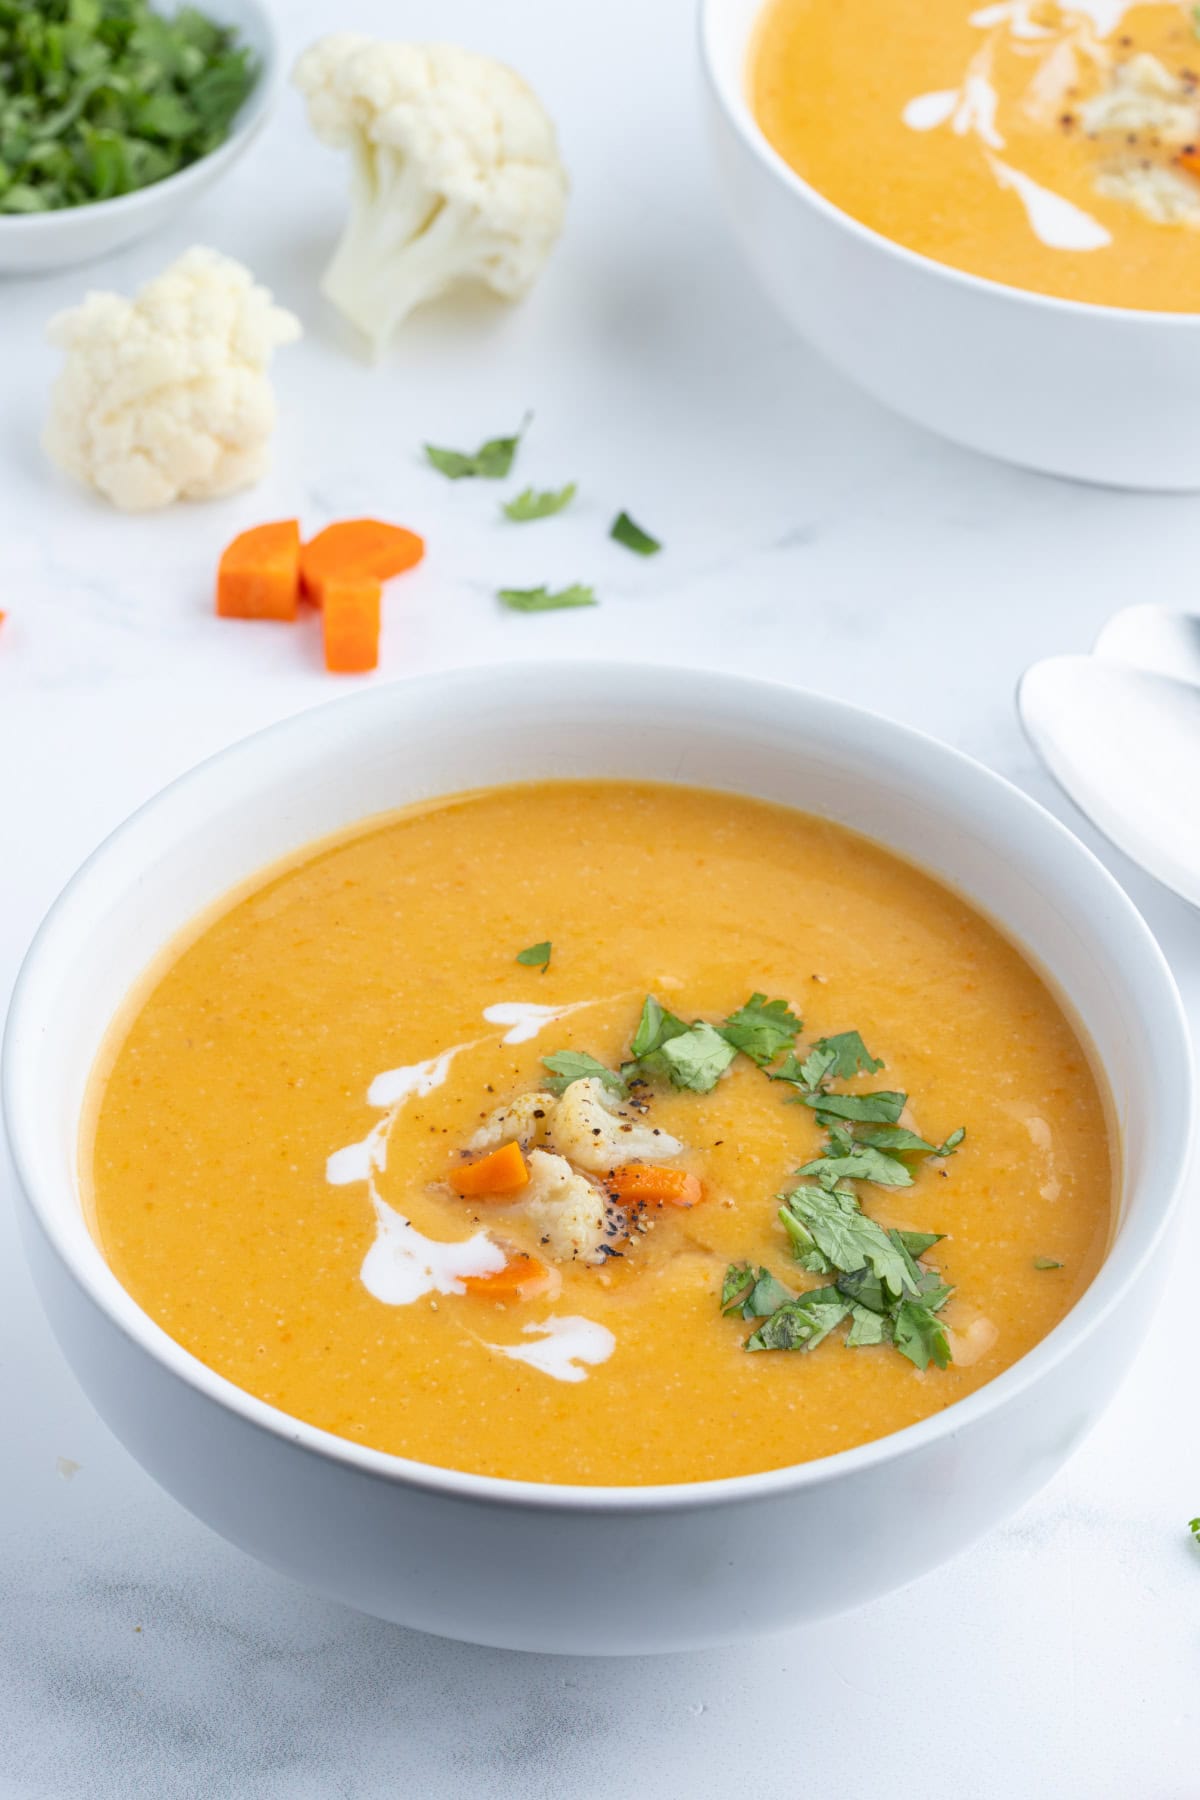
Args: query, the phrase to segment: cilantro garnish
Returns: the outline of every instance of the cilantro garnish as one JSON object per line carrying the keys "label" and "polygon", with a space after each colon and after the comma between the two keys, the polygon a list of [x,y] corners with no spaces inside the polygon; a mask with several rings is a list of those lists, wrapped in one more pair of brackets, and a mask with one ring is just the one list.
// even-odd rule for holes
{"label": "cilantro garnish", "polygon": [[767,1000],[764,993],[754,992],[742,1007],[730,1015],[719,1029],[726,1041],[761,1067],[765,1067],[785,1050],[791,1051],[803,1021],[793,1013],[784,999]]}
{"label": "cilantro garnish", "polygon": [[737,1054],[736,1048],[712,1025],[700,1020],[690,1025],[661,1006],[654,996],[647,996],[631,1045],[632,1060],[621,1068],[626,1078],[656,1078],[669,1080],[676,1087],[704,1093],[711,1091]]}
{"label": "cilantro garnish", "polygon": [[1189,1530],[1192,1534],[1194,1540],[1200,1542],[1200,1516],[1189,1521]]}
{"label": "cilantro garnish", "polygon": [[832,1286],[813,1290],[778,1307],[745,1342],[743,1347],[748,1351],[781,1349],[812,1351],[851,1313],[851,1303]]}
{"label": "cilantro garnish", "polygon": [[548,967],[551,959],[552,943],[548,940],[530,946],[520,951],[515,959],[518,964],[529,967],[539,968],[544,972]]}
{"label": "cilantro garnish", "polygon": [[723,1284],[721,1298],[721,1311],[728,1316],[739,1312],[746,1321],[767,1316],[780,1306],[794,1299],[795,1295],[763,1267],[753,1268],[749,1264],[729,1265]]}
{"label": "cilantro garnish", "polygon": [[1192,6],[1191,13],[1191,22],[1193,34],[1197,39],[1200,39],[1200,5]]}
{"label": "cilantro garnish", "polygon": [[912,1172],[903,1161],[869,1145],[855,1143],[847,1138],[847,1143],[853,1146],[843,1151],[840,1143],[828,1146],[821,1157],[803,1165],[794,1172],[799,1176],[816,1179],[823,1188],[830,1189],[847,1180],[866,1180],[885,1187],[907,1187],[913,1184]]}
{"label": "cilantro garnish", "polygon": [[1033,1258],[1033,1268],[1038,1271],[1048,1271],[1059,1270],[1064,1266],[1062,1262],[1045,1255],[1038,1255]]}
{"label": "cilantro garnish", "polygon": [[949,1341],[944,1327],[937,1318],[933,1309],[922,1301],[904,1300],[898,1307],[892,1329],[895,1347],[920,1369],[924,1370],[930,1361],[934,1361],[939,1369],[945,1369],[952,1360]]}
{"label": "cilantro garnish", "polygon": [[527,522],[539,520],[553,515],[563,510],[571,503],[577,491],[577,485],[572,481],[558,490],[535,490],[530,486],[502,506],[505,517],[514,522]]}
{"label": "cilantro garnish", "polygon": [[805,1094],[800,1097],[801,1103],[817,1111],[821,1123],[826,1124],[835,1119],[859,1122],[895,1124],[907,1103],[907,1094],[895,1091],[882,1090],[864,1095],[846,1095],[823,1092]]}
{"label": "cilantro garnish", "polygon": [[486,440],[474,454],[439,447],[426,443],[424,447],[427,461],[448,479],[457,480],[468,478],[503,479],[509,474],[521,440],[531,421],[528,415],[514,435]]}
{"label": "cilantro garnish", "polygon": [[615,1092],[623,1096],[627,1091],[623,1078],[587,1053],[566,1050],[542,1058],[544,1066],[552,1073],[545,1086],[559,1096],[575,1081],[588,1078],[598,1079]]}
{"label": "cilantro garnish", "polygon": [[610,529],[610,537],[635,553],[647,557],[658,553],[662,547],[661,543],[637,525],[627,513],[623,511],[615,518]]}
{"label": "cilantro garnish", "polygon": [[505,588],[498,590],[497,596],[504,605],[513,610],[524,612],[536,612],[593,606],[598,604],[594,589],[588,585],[576,583],[557,591],[551,591],[545,584],[529,589]]}
{"label": "cilantro garnish", "polygon": [[[854,1192],[840,1187],[831,1191],[819,1187],[801,1186],[785,1197],[780,1210],[780,1219],[787,1227],[787,1216],[802,1228],[832,1270],[850,1273],[869,1268],[893,1298],[919,1293],[919,1273],[912,1258],[902,1244],[897,1244],[882,1227],[862,1212]],[[794,1244],[803,1240],[793,1237]]]}

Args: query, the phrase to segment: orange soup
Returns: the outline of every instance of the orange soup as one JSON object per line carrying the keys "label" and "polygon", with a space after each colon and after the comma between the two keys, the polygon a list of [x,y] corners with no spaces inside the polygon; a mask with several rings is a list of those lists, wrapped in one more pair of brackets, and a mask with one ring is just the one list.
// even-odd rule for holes
{"label": "orange soup", "polygon": [[198,923],[132,1001],[95,1072],[83,1159],[94,1233],[117,1276],[148,1314],[205,1364],[278,1409],[358,1443],[444,1467],[542,1482],[629,1484],[702,1480],[776,1468],[860,1444],[937,1413],[1004,1370],[1055,1326],[1095,1274],[1110,1235],[1113,1175],[1105,1107],[1085,1050],[1040,977],[978,912],[914,867],[839,827],[780,807],[681,786],[562,782],[491,789],[413,808],[311,849]]}
{"label": "orange soup", "polygon": [[771,145],[817,190],[852,217],[906,247],[979,276],[1049,295],[1122,307],[1183,312],[1200,311],[1200,42],[1191,4],[1123,4],[1123,0],[997,0],[926,0],[902,8],[884,0],[769,0],[752,53],[749,75],[752,108]]}

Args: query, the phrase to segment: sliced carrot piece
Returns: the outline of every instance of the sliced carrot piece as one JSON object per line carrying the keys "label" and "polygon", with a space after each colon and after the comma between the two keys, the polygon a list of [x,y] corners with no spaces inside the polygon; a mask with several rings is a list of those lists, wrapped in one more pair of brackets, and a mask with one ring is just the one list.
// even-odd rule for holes
{"label": "sliced carrot piece", "polygon": [[540,1291],[548,1285],[550,1272],[542,1262],[526,1253],[517,1253],[499,1271],[483,1276],[462,1278],[467,1292],[498,1300],[524,1298]]}
{"label": "sliced carrot piece", "polygon": [[1190,144],[1179,150],[1176,160],[1183,169],[1194,176],[1200,178],[1200,146]]}
{"label": "sliced carrot piece", "polygon": [[337,673],[365,673],[377,668],[379,656],[381,587],[379,581],[369,578],[340,578],[326,584],[324,591],[323,620],[324,657],[327,670]]}
{"label": "sliced carrot piece", "polygon": [[261,525],[241,533],[228,545],[219,562],[215,607],[219,616],[232,618],[290,620],[296,618],[300,572],[299,522],[294,519]]}
{"label": "sliced carrot piece", "polygon": [[321,606],[327,584],[337,578],[388,580],[412,567],[423,558],[424,541],[409,530],[367,517],[337,522],[322,530],[303,547],[300,560],[302,588],[306,597]]}
{"label": "sliced carrot piece", "polygon": [[529,1170],[519,1145],[515,1140],[473,1162],[454,1169],[448,1177],[451,1185],[461,1197],[503,1197],[517,1192],[529,1182]]}
{"label": "sliced carrot piece", "polygon": [[611,1171],[604,1184],[609,1193],[622,1205],[653,1204],[692,1207],[703,1199],[702,1185],[695,1175],[677,1167],[634,1164],[617,1167]]}

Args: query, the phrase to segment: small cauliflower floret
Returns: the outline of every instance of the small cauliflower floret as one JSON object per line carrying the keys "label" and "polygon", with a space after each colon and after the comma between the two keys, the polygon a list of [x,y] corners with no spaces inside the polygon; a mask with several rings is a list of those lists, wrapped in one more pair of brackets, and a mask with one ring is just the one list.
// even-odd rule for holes
{"label": "small cauliflower floret", "polygon": [[1168,165],[1143,159],[1132,159],[1103,169],[1095,179],[1096,191],[1102,196],[1135,208],[1155,224],[1200,226],[1200,182],[1191,176]]}
{"label": "small cauliflower floret", "polygon": [[580,1173],[572,1169],[564,1157],[535,1149],[529,1156],[529,1181],[520,1196],[521,1208],[538,1235],[540,1246],[553,1260],[596,1262],[603,1261],[601,1246],[608,1236],[608,1207],[604,1193]]}
{"label": "small cauliflower floret", "polygon": [[510,1103],[495,1110],[468,1142],[466,1147],[472,1154],[488,1150],[514,1140],[526,1151],[546,1141],[550,1123],[558,1104],[556,1097],[548,1091],[537,1091],[520,1096]]}
{"label": "small cauliflower floret", "polygon": [[549,1139],[554,1149],[583,1169],[599,1173],[632,1161],[667,1161],[681,1153],[683,1146],[669,1134],[649,1127],[634,1109],[623,1107],[598,1078],[585,1078],[571,1083],[559,1101],[550,1124]]}
{"label": "small cauliflower floret", "polygon": [[1150,134],[1162,145],[1179,146],[1195,142],[1200,133],[1200,112],[1195,89],[1176,76],[1156,57],[1144,52],[1116,66],[1108,86],[1079,109],[1083,130],[1094,137],[1109,134]]}
{"label": "small cauliflower floret", "polygon": [[462,282],[481,283],[506,299],[519,299],[533,286],[562,228],[568,188],[552,122],[536,96],[512,70],[490,59],[450,45],[390,44],[347,32],[323,37],[300,57],[293,81],[307,98],[310,123],[318,136],[333,147],[349,149],[352,159],[351,212],[342,240],[323,278],[323,291],[380,353],[409,311]]}
{"label": "small cauliflower floret", "polygon": [[265,371],[275,347],[300,337],[300,326],[241,265],[209,249],[196,246],[141,289],[133,301],[111,292],[90,292],[81,305],[53,317],[48,328],[49,341],[66,352],[42,443],[55,463],[128,512],[160,508],[179,498],[210,498],[249,486],[264,473],[276,417],[274,395]]}

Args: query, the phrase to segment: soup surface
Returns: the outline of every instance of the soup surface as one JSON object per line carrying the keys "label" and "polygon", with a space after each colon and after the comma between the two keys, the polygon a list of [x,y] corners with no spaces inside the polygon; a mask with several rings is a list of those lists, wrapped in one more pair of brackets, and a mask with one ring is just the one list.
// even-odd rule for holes
{"label": "soup surface", "polygon": [[540,1481],[622,1484],[699,1480],[779,1467],[865,1442],[941,1410],[1009,1366],[1058,1322],[1095,1274],[1109,1237],[1113,1181],[1104,1107],[1085,1052],[1044,985],[1013,947],[958,897],[876,846],[820,819],[740,798],[672,786],[566,782],[493,789],[410,810],[313,849],[198,925],[119,1022],[95,1076],[85,1158],[94,1228],[111,1267],[141,1306],[201,1361],[283,1411],[367,1446],[462,1470]]}
{"label": "soup surface", "polygon": [[1083,0],[1062,7],[1047,0],[1007,0],[979,6],[968,0],[930,0],[900,8],[881,0],[768,0],[750,59],[751,105],[768,140],[798,173],[843,211],[900,244],[970,273],[1044,294],[1123,307],[1200,312],[1200,44],[1192,5]]}

